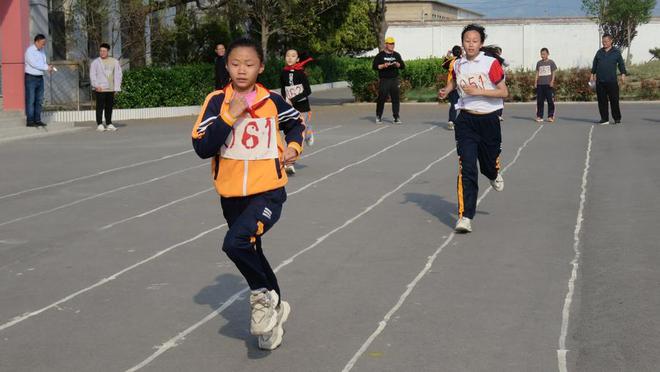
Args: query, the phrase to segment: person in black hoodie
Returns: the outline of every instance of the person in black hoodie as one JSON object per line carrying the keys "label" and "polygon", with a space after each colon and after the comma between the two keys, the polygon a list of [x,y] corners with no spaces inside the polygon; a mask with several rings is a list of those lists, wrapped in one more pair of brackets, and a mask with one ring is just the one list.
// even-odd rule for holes
{"label": "person in black hoodie", "polygon": [[225,51],[225,46],[222,44],[217,44],[215,50],[217,55],[215,59],[215,83],[214,85],[216,90],[222,89],[228,84],[229,80],[229,75],[226,68]]}
{"label": "person in black hoodie", "polygon": [[373,61],[372,68],[378,71],[379,79],[379,89],[377,102],[376,119],[376,124],[381,124],[385,101],[389,95],[392,102],[393,119],[395,124],[401,124],[399,113],[400,100],[399,79],[399,69],[404,69],[405,65],[400,54],[394,51],[395,40],[392,36],[385,39],[385,46],[384,50],[377,54]]}
{"label": "person in black hoodie", "polygon": [[[304,70],[306,64],[314,60],[308,57],[301,61],[297,50],[293,49],[288,49],[285,55],[285,66],[282,71],[280,78],[281,95],[299,112],[301,113],[306,125],[305,136],[305,143],[311,147],[314,143],[314,134],[311,124],[311,118],[312,114],[308,97],[311,95],[311,90],[310,85]],[[288,174],[295,174],[295,169],[293,165],[289,165],[284,168]]]}

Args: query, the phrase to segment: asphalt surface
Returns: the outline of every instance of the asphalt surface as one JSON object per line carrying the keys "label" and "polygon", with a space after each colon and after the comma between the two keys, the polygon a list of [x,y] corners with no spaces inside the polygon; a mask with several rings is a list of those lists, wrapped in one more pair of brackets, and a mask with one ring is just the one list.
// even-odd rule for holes
{"label": "asphalt surface", "polygon": [[262,352],[249,332],[249,315],[244,279],[218,247],[226,231],[217,195],[211,189],[210,166],[191,151],[190,132],[194,118],[123,122],[116,133],[97,133],[92,130],[0,144],[0,184],[0,371],[560,371],[564,354],[568,371],[657,371],[660,364],[660,248],[658,227],[660,178],[660,104],[623,104],[623,126],[593,126],[597,105],[559,104],[556,124],[535,124],[532,105],[507,105],[503,127],[504,192],[494,192],[481,175],[480,203],[471,234],[455,236],[457,162],[453,132],[445,130],[446,105],[402,105],[403,126],[374,124],[372,105],[333,106],[342,97],[330,93],[315,106],[316,144],[307,149],[287,187],[289,195],[280,222],[264,237],[265,252],[277,270],[284,297],[293,306],[282,347],[272,352]]}

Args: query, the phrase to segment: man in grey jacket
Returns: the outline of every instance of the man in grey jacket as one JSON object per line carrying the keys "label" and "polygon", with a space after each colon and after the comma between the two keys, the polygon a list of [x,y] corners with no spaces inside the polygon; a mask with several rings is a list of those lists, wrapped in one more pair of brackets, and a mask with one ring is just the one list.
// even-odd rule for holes
{"label": "man in grey jacket", "polygon": [[[96,111],[97,131],[114,131],[118,129],[112,123],[112,113],[114,102],[114,94],[121,90],[122,76],[122,71],[119,62],[115,59],[109,56],[110,46],[106,43],[100,44],[99,57],[92,62],[90,69],[90,76],[91,84],[96,94]],[[104,110],[105,114],[106,125],[104,126],[102,121]]]}
{"label": "man in grey jacket", "polygon": [[617,65],[621,75],[621,83],[625,84],[626,71],[624,62],[620,51],[612,45],[613,37],[608,34],[603,34],[602,41],[603,48],[599,49],[594,58],[591,73],[591,81],[596,81],[596,88],[599,110],[601,118],[599,124],[602,125],[609,125],[609,120],[608,101],[611,108],[614,124],[621,124],[621,114],[619,104],[619,88],[617,76]]}

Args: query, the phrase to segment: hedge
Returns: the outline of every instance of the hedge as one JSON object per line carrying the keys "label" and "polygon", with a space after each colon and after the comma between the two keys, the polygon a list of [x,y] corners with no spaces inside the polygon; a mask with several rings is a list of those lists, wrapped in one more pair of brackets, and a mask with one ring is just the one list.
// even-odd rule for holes
{"label": "hedge", "polygon": [[[124,74],[121,92],[116,96],[116,104],[118,108],[170,107],[178,106],[201,105],[207,95],[213,90],[214,76],[214,67],[210,64],[198,64],[194,65],[181,65],[169,67],[146,67],[127,70]],[[357,66],[370,65],[370,60],[357,58],[330,56],[320,56],[312,63],[307,65],[306,71],[311,84],[316,84],[347,80],[347,74],[348,70]],[[279,88],[279,78],[284,63],[283,59],[272,58],[266,65],[264,71],[259,78],[259,82],[271,89]]]}

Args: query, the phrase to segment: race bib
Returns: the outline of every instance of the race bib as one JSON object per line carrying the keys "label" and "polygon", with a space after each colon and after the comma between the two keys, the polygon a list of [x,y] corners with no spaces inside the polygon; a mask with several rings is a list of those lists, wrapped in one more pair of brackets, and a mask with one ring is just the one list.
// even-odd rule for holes
{"label": "race bib", "polygon": [[464,93],[464,88],[470,85],[474,86],[481,89],[485,89],[486,85],[486,81],[490,80],[485,73],[474,73],[472,74],[460,74],[457,81],[459,90],[462,96]]}
{"label": "race bib", "polygon": [[544,66],[539,66],[539,76],[549,76],[552,74],[551,67],[552,66],[546,65],[542,65]]}
{"label": "race bib", "polygon": [[225,143],[221,148],[220,154],[222,158],[242,160],[254,160],[275,159],[279,157],[277,145],[277,124],[275,118],[252,118],[248,117],[238,119],[232,128],[232,132],[228,137]]}
{"label": "race bib", "polygon": [[299,84],[291,86],[286,86],[285,89],[286,98],[290,100],[294,97],[304,92],[304,88],[302,84]]}

